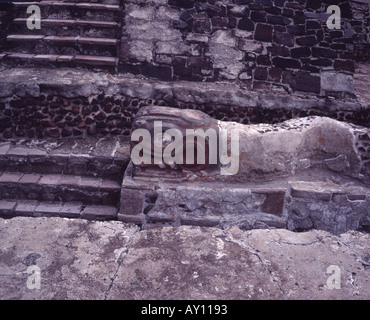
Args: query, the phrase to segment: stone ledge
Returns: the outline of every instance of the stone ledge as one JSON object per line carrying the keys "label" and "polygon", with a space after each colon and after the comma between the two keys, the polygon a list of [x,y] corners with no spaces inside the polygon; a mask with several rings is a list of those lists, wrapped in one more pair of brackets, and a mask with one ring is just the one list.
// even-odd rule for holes
{"label": "stone ledge", "polygon": [[[103,205],[84,205],[80,202],[72,201],[67,202],[57,201],[20,200],[0,200],[0,217],[4,218],[25,217],[55,217],[94,220],[117,220],[117,209],[115,206]],[[135,216],[132,222],[138,219]]]}
{"label": "stone ledge", "polygon": [[145,99],[162,96],[161,98],[168,101],[177,100],[189,103],[215,103],[219,105],[234,106],[257,107],[272,109],[282,106],[287,109],[307,110],[311,108],[337,110],[359,110],[362,105],[356,102],[347,102],[339,100],[329,100],[315,97],[305,98],[304,96],[285,94],[260,93],[248,90],[243,87],[225,82],[205,83],[198,83],[182,81],[172,82],[145,79],[127,74],[114,76],[101,73],[64,68],[50,70],[46,69],[26,68],[18,68],[14,70],[7,69],[0,71],[0,98],[10,97],[14,94],[20,97],[38,97],[44,91],[68,98],[97,95],[103,92],[107,95],[117,96],[122,95],[137,98]]}

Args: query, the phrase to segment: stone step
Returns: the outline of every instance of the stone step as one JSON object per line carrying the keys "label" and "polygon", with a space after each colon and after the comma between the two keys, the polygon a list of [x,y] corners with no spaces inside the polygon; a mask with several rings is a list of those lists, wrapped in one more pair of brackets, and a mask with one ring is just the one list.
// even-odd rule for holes
{"label": "stone step", "polygon": [[[120,38],[121,13],[119,0],[98,0],[81,2],[71,1],[60,1],[18,2],[14,3],[14,19],[9,29],[2,53],[8,53],[0,57],[2,64],[9,67],[24,66],[49,67],[62,65],[69,67],[89,66],[95,69],[102,69],[116,71],[118,63],[117,57]],[[29,16],[25,8],[31,5],[38,5],[41,9],[41,16],[42,30],[30,30],[26,27]]]}
{"label": "stone step", "polygon": [[82,64],[91,65],[105,67],[115,67],[118,62],[118,58],[113,57],[84,55],[68,55],[46,54],[37,54],[27,53],[11,52],[7,52],[0,55],[0,60],[5,59],[14,61],[15,60],[32,63],[38,62],[53,63],[58,62],[56,63],[71,64],[75,63]]}
{"label": "stone step", "polygon": [[117,206],[97,205],[84,205],[79,202],[53,202],[47,201],[25,200],[17,200],[11,199],[9,200],[0,200],[0,217],[5,218],[12,218],[17,216],[38,217],[55,217],[76,218],[80,218],[90,220],[98,220],[102,221],[107,220],[117,220]]}
{"label": "stone step", "polygon": [[73,175],[57,174],[41,174],[5,171],[0,174],[0,199],[20,199],[50,201],[78,201],[85,204],[92,204],[117,205],[119,200],[120,190],[120,186],[117,182],[101,178],[97,178]]}
{"label": "stone step", "polygon": [[57,36],[35,35],[22,35],[17,34],[13,35],[7,35],[7,41],[25,42],[32,41],[44,41],[52,43],[60,44],[75,44],[101,46],[116,46],[118,39],[100,38],[85,37],[77,36]]}
{"label": "stone step", "polygon": [[72,139],[66,138],[62,141],[58,140],[35,140],[19,145],[8,142],[0,143],[0,171],[22,172],[26,174],[61,174],[68,175],[89,176],[111,180],[121,184],[124,172],[130,160],[129,147],[128,142],[123,139],[114,138],[92,139]]}
{"label": "stone step", "polygon": [[[79,2],[57,1],[34,1],[32,2],[15,2],[14,5],[16,7],[27,7],[31,5],[37,5],[41,7],[49,7],[47,6],[56,7],[73,7],[86,9],[93,10],[102,10],[115,11],[119,11],[119,1],[103,1],[103,3],[90,2]],[[115,4],[111,4],[111,2],[117,3]]]}
{"label": "stone step", "polygon": [[7,37],[7,50],[3,50],[5,51],[34,54],[50,55],[83,55],[94,56],[117,57],[117,46],[118,40],[113,38],[100,38],[73,36],[58,36],[36,35],[25,35],[13,34],[8,36]]}
{"label": "stone step", "polygon": [[29,5],[34,4],[40,6],[41,15],[41,19],[80,19],[89,20],[112,21],[119,22],[120,14],[120,5],[114,5],[94,3],[80,3],[58,2],[52,1],[54,2],[37,2],[19,3],[15,3],[15,16],[18,18],[29,18],[26,9]]}
{"label": "stone step", "polygon": [[56,35],[61,36],[74,36],[78,35],[83,37],[100,38],[109,38],[118,39],[120,36],[120,29],[116,22],[102,21],[73,20],[65,20],[51,19],[43,20],[41,30],[30,30],[27,26],[24,18],[18,18],[9,26],[9,34],[15,34],[34,35],[38,33],[41,33],[46,36],[52,36]]}
{"label": "stone step", "polygon": [[[61,19],[43,19],[42,22],[43,25],[55,27],[53,26],[64,26],[62,27],[79,26],[98,27],[105,28],[115,28],[119,26],[119,24],[115,22],[107,21],[85,20],[79,20],[73,19],[75,20]],[[26,25],[27,21],[27,18],[17,18],[13,20],[13,23],[16,24]]]}

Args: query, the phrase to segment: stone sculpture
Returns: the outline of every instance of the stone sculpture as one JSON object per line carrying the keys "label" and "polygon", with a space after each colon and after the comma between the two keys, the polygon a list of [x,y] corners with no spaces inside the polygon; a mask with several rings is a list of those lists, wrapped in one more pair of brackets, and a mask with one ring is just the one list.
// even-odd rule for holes
{"label": "stone sculpture", "polygon": [[[152,143],[156,143],[153,127],[154,121],[162,121],[163,129],[176,128],[183,133],[188,129],[200,128],[204,132],[211,128],[218,132],[228,132],[228,152],[237,133],[239,139],[238,154],[238,170],[235,174],[221,175],[221,168],[227,166],[220,162],[221,155],[217,153],[217,164],[195,163],[189,166],[185,164],[166,166],[152,164],[132,163],[126,173],[121,194],[121,210],[118,218],[124,221],[140,223],[146,228],[158,224],[169,224],[173,225],[190,224],[224,227],[230,225],[237,225],[242,228],[283,227],[293,230],[302,231],[314,228],[327,230],[338,234],[350,229],[367,228],[370,223],[370,209],[369,129],[344,123],[324,117],[311,117],[294,119],[278,124],[244,125],[232,122],[217,121],[199,111],[191,110],[182,110],[165,107],[147,107],[140,110],[133,123],[133,132],[141,128],[153,132]],[[198,150],[211,159],[210,139],[206,138],[206,150]],[[132,144],[132,150],[140,142],[135,140]]]}

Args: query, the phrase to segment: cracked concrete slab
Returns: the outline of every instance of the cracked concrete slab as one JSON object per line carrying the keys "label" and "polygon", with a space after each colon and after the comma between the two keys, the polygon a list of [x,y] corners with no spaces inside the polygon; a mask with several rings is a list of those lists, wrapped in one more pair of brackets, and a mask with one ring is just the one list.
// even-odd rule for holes
{"label": "cracked concrete slab", "polygon": [[[75,220],[56,218],[39,218],[35,219],[16,218],[9,220],[0,219],[0,299],[103,299],[110,286],[118,265],[121,253],[134,233],[139,229],[134,225],[128,225],[112,221],[108,223],[100,222],[93,222],[79,219]],[[39,266],[41,279],[40,289],[29,289],[26,282],[32,274],[27,273],[28,267],[34,265]]]}
{"label": "cracked concrete slab", "polygon": [[[225,230],[195,226],[169,227],[139,231],[136,226],[114,221],[102,222],[56,218],[16,218],[9,220],[0,219],[0,299],[198,299],[370,299],[370,235],[353,231],[338,236],[319,230],[302,233],[296,233],[283,229],[269,229],[244,231],[234,226]],[[35,265],[39,267],[41,279],[40,289],[29,289],[27,283],[32,275],[27,273],[27,268]],[[339,274],[328,272],[330,266],[337,266]],[[334,282],[340,285],[340,289],[330,288]],[[332,275],[338,276],[333,280]]]}

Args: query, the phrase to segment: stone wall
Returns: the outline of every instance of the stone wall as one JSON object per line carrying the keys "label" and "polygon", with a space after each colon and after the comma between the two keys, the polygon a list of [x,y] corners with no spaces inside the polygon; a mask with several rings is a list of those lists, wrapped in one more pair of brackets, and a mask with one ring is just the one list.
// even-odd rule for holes
{"label": "stone wall", "polygon": [[[160,0],[127,0],[124,24],[121,42],[120,71],[133,73],[168,80],[211,81],[224,80],[239,83],[254,90],[295,91],[339,97],[353,96],[352,74],[354,70],[354,61],[368,59],[369,27],[370,23],[369,8],[369,0],[347,1],[331,1],[301,0],[294,1],[272,0],[228,0],[220,1],[212,0],[204,1]],[[329,4],[339,4],[342,14],[341,30],[330,30],[326,24],[328,17],[326,10]]]}
{"label": "stone wall", "polygon": [[354,101],[344,101],[335,99],[307,98],[300,96],[267,92],[250,91],[230,83],[193,82],[183,81],[171,82],[143,79],[138,77],[120,76],[113,77],[109,75],[70,69],[55,69],[52,74],[48,69],[38,69],[34,68],[16,69],[0,71],[0,138],[53,138],[119,135],[129,135],[133,118],[141,107],[153,105],[173,107],[183,109],[198,109],[219,120],[236,122],[245,124],[262,123],[277,123],[290,119],[314,115],[327,117],[368,127],[370,123],[370,108]]}
{"label": "stone wall", "polygon": [[3,46],[5,42],[6,36],[8,33],[8,27],[13,18],[13,13],[11,9],[11,4],[5,3],[0,3],[0,51],[2,51]]}

